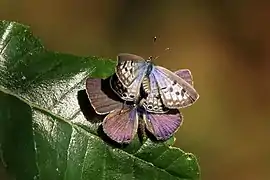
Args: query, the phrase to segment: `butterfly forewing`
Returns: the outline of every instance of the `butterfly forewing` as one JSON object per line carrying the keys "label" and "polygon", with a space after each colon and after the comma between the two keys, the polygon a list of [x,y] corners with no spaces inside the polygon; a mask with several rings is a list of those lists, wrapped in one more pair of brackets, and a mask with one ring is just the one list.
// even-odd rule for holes
{"label": "butterfly forewing", "polygon": [[141,82],[137,82],[138,80],[139,79],[135,79],[135,80],[131,85],[129,88],[124,87],[122,83],[119,81],[118,77],[114,74],[110,79],[110,86],[111,88],[122,100],[127,101],[135,101],[139,98],[140,94],[140,88]]}
{"label": "butterfly forewing", "polygon": [[152,72],[158,85],[159,90],[162,100],[163,104],[167,107],[171,109],[175,109],[182,108],[192,105],[199,97],[199,96],[195,89],[187,82],[183,79],[167,69],[160,66],[155,66],[155,67]]}
{"label": "butterfly forewing", "polygon": [[116,74],[119,79],[119,80],[123,85],[124,87],[129,88],[135,80],[137,80],[136,84],[139,85],[139,83],[141,84],[143,79],[145,75],[147,70],[147,66],[148,66],[145,60],[141,57],[136,55],[124,53],[120,54],[119,54],[117,58],[118,59],[117,64],[115,70]]}
{"label": "butterfly forewing", "polygon": [[125,106],[125,107],[121,109],[117,109],[109,114],[107,115],[103,121],[103,130],[108,137],[115,141],[119,143],[127,143],[131,142],[138,129],[138,114],[136,108],[131,106]]}

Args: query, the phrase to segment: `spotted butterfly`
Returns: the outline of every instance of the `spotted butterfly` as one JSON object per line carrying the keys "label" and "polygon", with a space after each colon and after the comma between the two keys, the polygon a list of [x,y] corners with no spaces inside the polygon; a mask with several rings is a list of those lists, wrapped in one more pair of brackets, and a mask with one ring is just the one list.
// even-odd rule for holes
{"label": "spotted butterfly", "polygon": [[119,143],[130,143],[134,137],[137,132],[140,118],[145,125],[146,129],[155,136],[157,140],[166,140],[172,136],[177,130],[183,122],[183,117],[178,110],[169,110],[165,113],[151,113],[145,110],[142,104],[143,100],[138,103],[128,104],[124,104],[123,101],[113,100],[109,95],[105,93],[102,87],[102,80],[97,78],[88,78],[86,81],[86,91],[91,104],[96,112],[96,113],[101,114],[107,114],[102,123],[103,130],[108,137],[115,141]]}
{"label": "spotted butterfly", "polygon": [[[159,104],[155,104],[154,102],[147,102],[145,98],[140,98],[138,103],[133,104],[129,105],[122,102],[105,93],[102,87],[102,81],[104,80],[93,78],[88,78],[86,82],[86,91],[88,95],[90,102],[98,114],[108,114],[103,121],[103,131],[113,140],[119,143],[129,143],[134,137],[137,132],[139,119],[142,119],[145,126],[147,130],[155,136],[157,140],[166,140],[174,134],[181,125],[183,121],[183,117],[181,113],[177,110],[169,109]],[[118,78],[114,75],[110,78],[111,86],[116,90],[114,90],[120,98],[128,90],[123,87],[121,83],[117,82]],[[189,70],[183,69],[175,72],[178,76],[184,79],[189,84],[193,85],[192,76]],[[149,108],[149,104],[153,105],[157,105],[161,109],[152,111]],[[162,100],[159,97],[158,100]]]}
{"label": "spotted butterfly", "polygon": [[[158,103],[161,102],[166,108],[173,109],[177,109],[186,107],[192,105],[199,97],[199,95],[193,87],[187,82],[185,80],[169,70],[163,67],[154,65],[151,60],[151,58],[144,60],[142,57],[131,54],[123,53],[118,55],[118,60],[115,69],[116,74],[119,80],[126,89],[126,93],[121,99],[128,101],[135,101],[139,98],[140,94],[140,88],[142,84],[148,84],[148,90],[147,95],[146,102],[154,102]],[[151,111],[155,110],[151,108],[147,108]],[[143,88],[144,92],[147,89]]]}

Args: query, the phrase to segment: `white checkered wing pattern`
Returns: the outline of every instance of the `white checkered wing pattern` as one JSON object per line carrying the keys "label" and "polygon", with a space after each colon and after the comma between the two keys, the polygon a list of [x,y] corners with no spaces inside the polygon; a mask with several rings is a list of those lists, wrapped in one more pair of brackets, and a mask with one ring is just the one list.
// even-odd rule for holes
{"label": "white checkered wing pattern", "polygon": [[[118,55],[117,60],[118,60],[117,63],[115,70],[117,76],[119,80],[123,85],[124,87],[128,88],[132,85],[133,87],[138,85],[139,86],[140,86],[146,73],[147,69],[147,64],[145,60],[141,57],[136,55],[126,53],[122,53]],[[132,82],[136,81],[135,84]]]}
{"label": "white checkered wing pattern", "polygon": [[168,108],[173,109],[177,109],[186,107],[191,105],[199,98],[199,94],[196,91],[192,86],[192,85],[174,73],[163,67],[159,66],[154,66],[154,68],[151,73],[152,73],[157,83],[163,104]]}

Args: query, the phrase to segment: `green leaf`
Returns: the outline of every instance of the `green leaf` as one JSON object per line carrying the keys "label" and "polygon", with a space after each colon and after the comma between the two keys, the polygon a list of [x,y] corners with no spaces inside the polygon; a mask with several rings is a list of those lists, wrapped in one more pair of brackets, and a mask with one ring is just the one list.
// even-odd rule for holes
{"label": "green leaf", "polygon": [[84,88],[85,79],[90,76],[104,78],[112,74],[114,70],[115,61],[96,57],[79,57],[72,55],[53,52],[46,50],[38,39],[33,36],[28,27],[14,22],[0,21],[0,155],[1,163],[12,177],[23,180],[38,179],[46,180],[53,179],[73,180],[100,179],[148,179],[165,179],[192,180],[199,179],[199,168],[195,156],[172,146],[174,138],[164,143],[153,142],[149,138],[142,142],[136,139],[129,145],[125,146],[116,145],[105,138],[100,131],[100,120],[99,116],[90,115],[90,106]]}

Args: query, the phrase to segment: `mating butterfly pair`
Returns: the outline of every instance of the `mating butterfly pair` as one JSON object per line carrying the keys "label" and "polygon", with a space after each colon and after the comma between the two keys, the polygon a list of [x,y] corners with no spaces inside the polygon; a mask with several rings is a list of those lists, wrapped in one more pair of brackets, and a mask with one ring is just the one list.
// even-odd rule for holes
{"label": "mating butterfly pair", "polygon": [[146,126],[146,129],[154,135],[159,140],[166,140],[174,134],[183,121],[183,117],[178,110],[180,108],[186,107],[194,103],[199,98],[198,94],[193,87],[191,74],[189,70],[180,70],[174,73],[162,67],[153,65],[151,59],[145,60],[138,56],[130,54],[120,54],[118,57],[118,62],[116,66],[116,73],[110,78],[110,85],[113,91],[123,100],[129,102],[129,101],[134,102],[129,105],[120,101],[114,100],[107,95],[102,89],[101,79],[88,78],[86,84],[87,93],[91,103],[95,110],[99,114],[108,114],[103,121],[103,131],[113,140],[120,143],[129,143],[133,138],[137,131],[139,118],[141,118]]}

